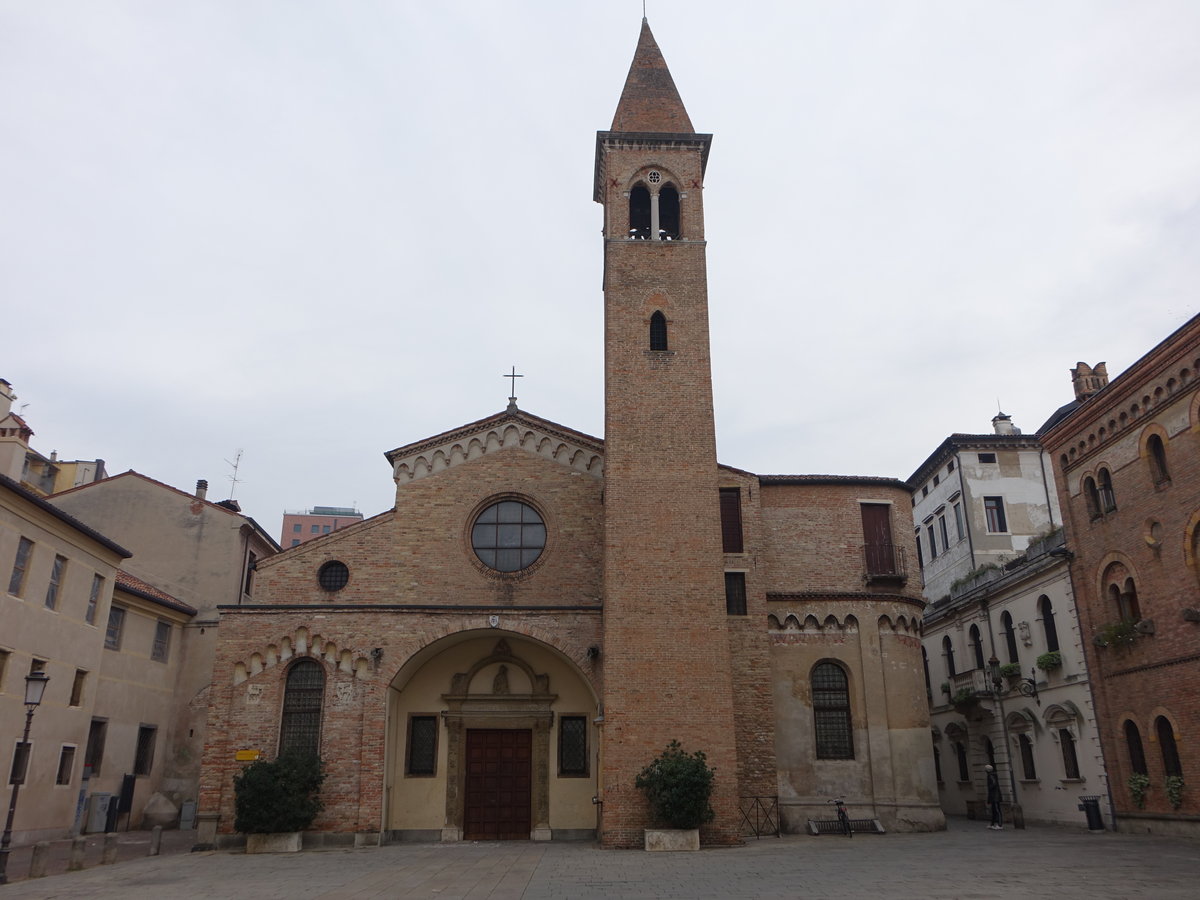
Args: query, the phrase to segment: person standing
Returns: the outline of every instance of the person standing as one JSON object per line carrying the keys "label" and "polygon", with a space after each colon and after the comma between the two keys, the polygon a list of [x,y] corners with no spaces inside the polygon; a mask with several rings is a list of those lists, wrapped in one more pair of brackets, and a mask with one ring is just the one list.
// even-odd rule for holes
{"label": "person standing", "polygon": [[1002,830],[1003,826],[1002,821],[1001,796],[999,779],[992,764],[985,765],[986,777],[987,799],[991,814],[991,824],[987,827],[991,830]]}

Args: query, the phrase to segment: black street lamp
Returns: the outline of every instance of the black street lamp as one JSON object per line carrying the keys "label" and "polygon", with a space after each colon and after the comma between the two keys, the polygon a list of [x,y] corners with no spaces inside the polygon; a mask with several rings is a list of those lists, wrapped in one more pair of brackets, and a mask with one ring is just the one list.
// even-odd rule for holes
{"label": "black street lamp", "polygon": [[42,701],[49,675],[39,671],[27,674],[25,696],[26,716],[23,736],[19,749],[21,756],[20,765],[14,767],[12,790],[5,828],[0,839],[0,884],[7,883],[7,866],[10,850],[11,836],[20,787],[24,782],[28,770],[30,753],[29,736],[33,714]]}

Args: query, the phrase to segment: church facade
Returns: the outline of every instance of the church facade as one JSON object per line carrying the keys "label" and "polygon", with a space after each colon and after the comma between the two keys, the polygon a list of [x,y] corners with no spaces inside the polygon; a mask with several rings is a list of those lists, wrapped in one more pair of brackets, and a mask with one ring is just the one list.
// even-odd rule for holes
{"label": "church facade", "polygon": [[633,779],[672,740],[705,753],[716,772],[715,818],[702,835],[710,843],[734,843],[757,816],[773,814],[788,832],[828,815],[828,798],[845,796],[852,817],[877,819],[889,830],[941,828],[919,634],[923,607],[905,482],[881,477],[758,475],[721,465],[716,460],[708,333],[703,190],[710,135],[696,134],[646,22],[611,129],[597,134],[594,198],[604,207],[605,438],[591,437],[516,407],[386,453],[396,485],[394,509],[259,562],[254,600],[222,609],[200,793],[201,843],[234,841],[232,777],[249,757],[296,748],[317,751],[325,762],[324,810],[313,829],[330,840],[600,839],[605,846],[638,846],[649,821]]}

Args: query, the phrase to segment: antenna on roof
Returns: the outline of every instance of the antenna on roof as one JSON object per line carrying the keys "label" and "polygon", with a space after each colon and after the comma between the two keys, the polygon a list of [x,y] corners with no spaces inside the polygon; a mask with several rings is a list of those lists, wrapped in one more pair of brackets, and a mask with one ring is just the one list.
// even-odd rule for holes
{"label": "antenna on roof", "polygon": [[237,477],[243,450],[239,448],[236,453],[234,461],[226,460],[224,461],[232,467],[232,473],[227,477],[231,483],[230,496],[229,500],[233,498],[237,485],[243,481]]}

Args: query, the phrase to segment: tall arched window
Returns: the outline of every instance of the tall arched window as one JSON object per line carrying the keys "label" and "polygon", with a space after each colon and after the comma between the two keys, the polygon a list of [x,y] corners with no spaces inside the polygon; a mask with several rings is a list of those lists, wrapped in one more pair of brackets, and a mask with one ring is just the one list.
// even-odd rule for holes
{"label": "tall arched window", "polygon": [[956,673],[955,667],[953,646],[950,638],[947,634],[943,639],[942,645],[947,675],[952,679]]}
{"label": "tall arched window", "polygon": [[922,647],[922,658],[927,700],[932,702],[932,690],[927,652],[923,645]]}
{"label": "tall arched window", "polygon": [[1087,508],[1089,519],[1095,519],[1101,516],[1100,498],[1097,486],[1095,481],[1091,476],[1087,476],[1083,482],[1083,492]]}
{"label": "tall arched window", "polygon": [[1182,777],[1182,769],[1173,728],[1169,720],[1164,716],[1159,716],[1155,722],[1155,728],[1162,755],[1164,772],[1165,776],[1177,776]]}
{"label": "tall arched window", "polygon": [[1041,595],[1038,602],[1038,608],[1041,615],[1047,650],[1052,652],[1060,649],[1051,601],[1046,595]]}
{"label": "tall arched window", "polygon": [[1032,742],[1027,734],[1023,733],[1018,735],[1018,744],[1022,763],[1023,777],[1026,780],[1035,780],[1037,777]]}
{"label": "tall arched window", "polygon": [[1063,758],[1065,779],[1079,779],[1080,775],[1074,736],[1068,728],[1060,728],[1059,733],[1059,740]]}
{"label": "tall arched window", "polygon": [[1114,605],[1119,618],[1123,622],[1137,622],[1141,620],[1140,606],[1135,583],[1131,577],[1127,577],[1123,585],[1110,584],[1108,590],[1109,603]]}
{"label": "tall arched window", "polygon": [[1143,745],[1139,730],[1133,720],[1126,720],[1124,727],[1124,732],[1129,758],[1131,773],[1147,775],[1148,771]]}
{"label": "tall arched window", "polygon": [[639,184],[630,191],[629,203],[629,232],[627,236],[631,239],[648,240],[651,236],[651,203],[649,190],[643,185]]}
{"label": "tall arched window", "polygon": [[650,349],[657,351],[664,351],[668,350],[668,343],[667,322],[664,314],[660,311],[655,311],[652,315],[650,321]]}
{"label": "tall arched window", "polygon": [[292,666],[287,675],[280,732],[279,752],[302,751],[315,754],[319,752],[321,726],[321,714],[325,679],[322,665],[312,660],[301,660]]}
{"label": "tall arched window", "polygon": [[1001,623],[1007,651],[1009,663],[1020,663],[1016,634],[1014,628],[1013,618],[1009,612],[1005,611],[1001,617]]}
{"label": "tall arched window", "polygon": [[835,663],[825,662],[814,667],[811,675],[817,759],[854,759],[853,749],[848,681],[844,670]]}
{"label": "tall arched window", "polygon": [[933,754],[936,781],[940,784],[943,782],[943,777],[941,767],[941,762],[940,751],[938,747],[934,745]]}
{"label": "tall arched window", "polygon": [[954,746],[958,765],[959,775],[958,780],[961,782],[970,782],[970,776],[966,749],[964,743],[960,741],[955,743]]}
{"label": "tall arched window", "polygon": [[659,193],[660,238],[674,241],[680,237],[680,195],[673,185],[667,184],[662,187]]}
{"label": "tall arched window", "polygon": [[984,654],[980,630],[977,625],[972,625],[969,631],[969,636],[971,648],[976,669],[982,669],[985,667],[984,660]]}
{"label": "tall arched window", "polygon": [[985,736],[983,739],[986,758],[989,765],[996,767],[996,757],[995,748],[990,738]]}
{"label": "tall arched window", "polygon": [[1170,482],[1170,476],[1167,461],[1165,447],[1162,438],[1155,433],[1148,438],[1146,446],[1153,483],[1157,486],[1164,486]]}
{"label": "tall arched window", "polygon": [[1101,512],[1106,513],[1114,512],[1117,508],[1111,474],[1107,468],[1101,468],[1098,473],[1098,483],[1099,503]]}

